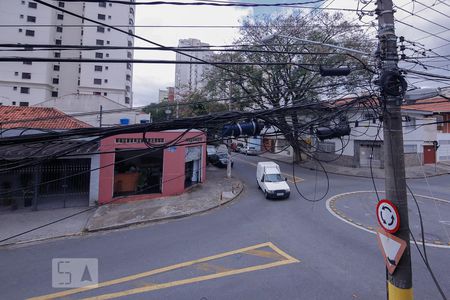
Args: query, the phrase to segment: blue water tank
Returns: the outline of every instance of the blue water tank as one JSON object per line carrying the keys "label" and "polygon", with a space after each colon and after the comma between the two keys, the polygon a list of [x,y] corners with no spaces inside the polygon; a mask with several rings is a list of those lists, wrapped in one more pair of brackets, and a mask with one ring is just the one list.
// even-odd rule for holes
{"label": "blue water tank", "polygon": [[120,125],[129,125],[130,121],[131,120],[127,118],[123,118],[121,119],[120,120]]}

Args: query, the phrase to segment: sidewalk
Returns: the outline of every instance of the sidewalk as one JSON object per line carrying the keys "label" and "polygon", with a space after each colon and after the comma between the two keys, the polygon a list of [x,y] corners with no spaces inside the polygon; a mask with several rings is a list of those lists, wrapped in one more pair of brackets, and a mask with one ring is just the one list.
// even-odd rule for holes
{"label": "sidewalk", "polygon": [[[207,179],[205,183],[194,186],[182,195],[149,200],[137,201],[126,203],[105,205],[88,211],[54,224],[33,231],[1,243],[0,246],[4,245],[30,242],[60,237],[79,235],[89,232],[112,229],[149,222],[179,218],[207,211],[224,204],[236,198],[243,191],[243,183],[234,178],[226,179],[226,170],[207,167]],[[7,238],[54,221],[88,209],[88,207],[76,208],[57,209],[37,211],[24,211],[4,212],[0,213],[0,240]]]}
{"label": "sidewalk", "polygon": [[[447,174],[450,174],[450,164],[442,163],[437,163],[437,165],[431,164],[424,165],[422,166],[406,167],[406,179],[412,179],[436,176]],[[367,167],[355,168],[342,166],[330,163],[322,163],[323,166],[328,173],[360,177],[371,177],[371,170]],[[289,157],[277,154],[268,153],[264,153],[259,156],[277,161],[288,163],[292,163],[292,157]],[[323,171],[322,167],[317,163],[310,160],[299,162],[299,166],[307,169]],[[373,168],[372,171],[375,178],[384,179],[385,169]]]}

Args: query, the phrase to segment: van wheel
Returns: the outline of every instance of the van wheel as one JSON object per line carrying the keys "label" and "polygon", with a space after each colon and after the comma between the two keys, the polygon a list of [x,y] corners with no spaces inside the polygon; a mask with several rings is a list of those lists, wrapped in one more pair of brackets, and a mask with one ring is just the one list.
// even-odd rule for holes
{"label": "van wheel", "polygon": [[261,188],[259,185],[258,180],[257,182],[256,180],[258,189],[262,189]]}
{"label": "van wheel", "polygon": [[269,199],[269,195],[268,195],[267,191],[264,191],[264,195],[266,199]]}

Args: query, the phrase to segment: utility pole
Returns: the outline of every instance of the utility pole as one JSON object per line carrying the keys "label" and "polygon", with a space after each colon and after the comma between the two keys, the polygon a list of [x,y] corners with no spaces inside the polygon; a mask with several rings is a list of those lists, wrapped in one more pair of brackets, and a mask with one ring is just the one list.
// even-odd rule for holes
{"label": "utility pole", "polygon": [[400,228],[394,235],[406,242],[406,248],[393,274],[387,276],[387,296],[389,300],[409,300],[413,298],[410,240],[405,172],[404,150],[401,109],[401,105],[406,87],[406,83],[398,69],[397,38],[395,34],[393,4],[392,0],[377,0],[378,30],[379,48],[381,75],[379,79],[379,83],[381,90],[381,102],[384,106],[383,117],[385,182],[386,198],[394,203],[398,208],[400,219]]}
{"label": "utility pole", "polygon": [[[231,178],[231,146],[232,140],[229,139],[227,145],[227,178]],[[232,82],[230,79],[229,84],[229,96],[230,98],[228,104],[228,110],[231,111],[232,91]]]}

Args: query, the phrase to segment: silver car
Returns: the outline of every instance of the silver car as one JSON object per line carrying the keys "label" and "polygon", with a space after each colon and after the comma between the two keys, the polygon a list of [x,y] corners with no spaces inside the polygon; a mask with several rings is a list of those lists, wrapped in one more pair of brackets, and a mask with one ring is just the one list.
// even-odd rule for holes
{"label": "silver car", "polygon": [[258,155],[259,151],[255,148],[257,147],[251,146],[246,146],[244,149],[244,153],[247,155]]}

